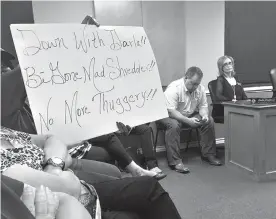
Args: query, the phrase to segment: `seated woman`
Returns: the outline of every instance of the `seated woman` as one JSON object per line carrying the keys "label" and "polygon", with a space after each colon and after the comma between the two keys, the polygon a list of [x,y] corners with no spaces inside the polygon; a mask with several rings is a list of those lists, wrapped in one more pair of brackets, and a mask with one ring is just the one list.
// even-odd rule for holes
{"label": "seated woman", "polygon": [[[142,149],[145,159],[147,167],[149,171],[142,168],[134,162],[130,155],[129,155],[119,139],[118,136],[113,133],[97,137],[89,140],[69,150],[70,155],[74,158],[93,160],[93,153],[90,149],[91,145],[95,145],[99,147],[103,147],[114,159],[118,161],[119,166],[123,169],[125,169],[129,172],[134,176],[141,176],[145,175],[152,176],[159,180],[164,178],[167,176],[158,168],[158,164],[155,156],[151,132],[151,128],[146,125],[141,125],[133,128],[127,133],[122,130],[120,130],[123,135],[133,134],[141,136],[142,142]],[[125,126],[121,123],[119,123],[118,127]]]}
{"label": "seated woman", "polygon": [[[77,146],[74,147],[69,150],[70,155],[74,158],[82,159],[93,160],[93,151],[91,151],[92,144],[98,147],[103,147],[110,155],[112,157],[117,161],[119,166],[123,169],[126,169],[133,176],[149,176],[154,177],[159,180],[165,178],[166,176],[158,167],[158,169],[153,166],[154,170],[151,169],[149,170],[144,169],[134,162],[130,155],[129,155],[119,139],[114,133],[101,136],[85,141]],[[156,163],[157,166],[157,160]]]}
{"label": "seated woman", "polygon": [[93,218],[100,218],[100,209],[99,200],[100,202],[102,211],[133,212],[137,214],[139,218],[150,219],[180,219],[180,215],[168,194],[156,180],[152,177],[131,177],[98,183],[91,185],[84,181],[78,179],[68,167],[71,165],[71,158],[67,150],[67,146],[53,136],[37,135],[31,135],[2,127],[0,134],[1,142],[1,173],[5,175],[34,187],[43,185],[55,192],[62,192],[75,197],[85,206]]}
{"label": "seated woman", "polygon": [[[236,73],[234,67],[234,61],[232,57],[228,56],[223,56],[218,59],[217,63],[219,74],[216,85],[215,94],[215,98],[216,102],[243,100],[248,98],[247,97],[241,85],[238,81],[236,75]],[[217,103],[213,105],[212,114],[213,118],[219,118],[220,122],[223,123],[224,121],[224,108],[222,104]]]}
{"label": "seated woman", "polygon": [[230,56],[223,56],[218,59],[217,64],[219,72],[219,76],[217,79],[216,93],[216,97],[218,101],[244,100],[248,98],[247,97],[245,93],[241,84],[237,81],[236,74],[234,67],[234,59]]}

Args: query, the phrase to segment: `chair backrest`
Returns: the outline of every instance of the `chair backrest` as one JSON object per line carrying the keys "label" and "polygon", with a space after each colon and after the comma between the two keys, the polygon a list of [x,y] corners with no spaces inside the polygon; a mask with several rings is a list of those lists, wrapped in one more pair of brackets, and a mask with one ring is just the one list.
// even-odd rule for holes
{"label": "chair backrest", "polygon": [[273,97],[276,97],[276,68],[272,69],[271,69],[270,73],[270,77],[273,89]]}
{"label": "chair backrest", "polygon": [[208,91],[209,89],[211,99],[213,103],[217,101],[216,94],[215,96],[217,82],[217,78],[216,80],[213,80],[208,83]]}
{"label": "chair backrest", "polygon": [[224,123],[224,109],[223,105],[218,102],[215,92],[216,92],[217,80],[218,79],[214,80],[213,80],[208,83],[208,91],[209,89],[211,99],[213,104],[214,104],[212,110],[212,116],[214,120],[215,123]]}

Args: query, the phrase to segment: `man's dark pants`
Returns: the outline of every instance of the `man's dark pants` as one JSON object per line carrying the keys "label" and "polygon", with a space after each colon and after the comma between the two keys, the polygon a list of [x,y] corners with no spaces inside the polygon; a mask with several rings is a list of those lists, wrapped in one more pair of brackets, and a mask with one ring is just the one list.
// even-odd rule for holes
{"label": "man's dark pants", "polygon": [[[168,165],[170,166],[174,166],[180,163],[182,163],[182,159],[180,151],[180,132],[182,127],[190,127],[186,124],[183,124],[176,120],[171,118],[164,118],[164,119],[157,121],[157,126],[165,130],[165,142],[167,154]],[[200,131],[201,142],[201,154],[205,157],[211,155],[216,155],[216,150],[215,133],[213,117],[209,116],[209,121],[206,123],[198,127]],[[191,116],[191,117],[195,117],[200,119],[202,117],[197,113]]]}

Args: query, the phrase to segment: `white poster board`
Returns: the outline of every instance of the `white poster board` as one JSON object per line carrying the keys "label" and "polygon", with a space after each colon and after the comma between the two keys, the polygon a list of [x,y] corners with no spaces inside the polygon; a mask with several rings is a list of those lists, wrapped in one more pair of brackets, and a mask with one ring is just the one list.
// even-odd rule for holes
{"label": "white poster board", "polygon": [[157,120],[168,116],[156,61],[146,33],[142,27],[109,27],[105,26],[98,28],[94,26],[79,24],[16,24],[11,26],[11,30],[25,85],[29,101],[38,133],[49,134],[54,134],[66,143],[72,143],[113,132],[117,130],[116,122],[120,121],[127,125],[134,126]]}

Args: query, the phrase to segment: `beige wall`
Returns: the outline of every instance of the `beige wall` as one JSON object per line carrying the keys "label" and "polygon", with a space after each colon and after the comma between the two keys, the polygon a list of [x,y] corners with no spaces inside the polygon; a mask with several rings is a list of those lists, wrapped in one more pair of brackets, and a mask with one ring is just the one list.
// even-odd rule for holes
{"label": "beige wall", "polygon": [[171,81],[181,77],[184,66],[185,43],[184,15],[184,2],[180,1],[103,1],[95,0],[95,12],[97,20],[103,25],[113,25],[136,26],[143,26],[148,36],[158,64],[161,81],[163,85],[168,85]]}
{"label": "beige wall", "polygon": [[94,5],[92,0],[90,1],[32,1],[34,18],[34,22],[37,23],[79,23],[83,20],[86,15],[90,15],[93,16],[94,14]]}
{"label": "beige wall", "polygon": [[194,65],[200,67],[204,73],[204,77],[202,83],[205,87],[207,89],[208,82],[216,78],[217,74],[217,67],[216,63],[218,58],[224,54],[224,26],[225,14],[224,1],[204,1],[202,2],[196,1],[194,2],[185,2],[185,8],[184,12],[185,16],[185,30],[186,34],[185,51],[185,64],[186,68]]}
{"label": "beige wall", "polygon": [[33,1],[34,20],[36,23],[59,22],[80,22],[86,14],[93,15],[94,9],[97,20],[103,25],[108,25],[143,26],[150,40],[158,65],[162,85],[166,86],[173,80],[182,77],[186,69],[192,65],[196,65],[202,69],[204,73],[203,85],[207,87],[207,83],[211,80],[215,78],[217,74],[216,61],[218,57],[224,54],[224,1],[203,2],[171,1],[97,1],[82,1],[78,2],[66,1],[62,1],[58,2],[54,1]]}
{"label": "beige wall", "polygon": [[143,21],[142,16],[141,1],[106,1],[96,0],[94,1],[95,9],[95,14],[97,19],[100,23],[101,25],[116,26],[142,26]]}
{"label": "beige wall", "polygon": [[159,72],[161,80],[163,86],[168,84],[172,81],[179,78],[183,75],[182,73],[185,67],[185,33],[186,33],[184,25],[185,14],[184,13],[184,1],[176,1],[172,2],[168,1],[158,2],[142,1],[143,22],[143,26],[150,40],[152,48],[154,52],[158,65]]}

